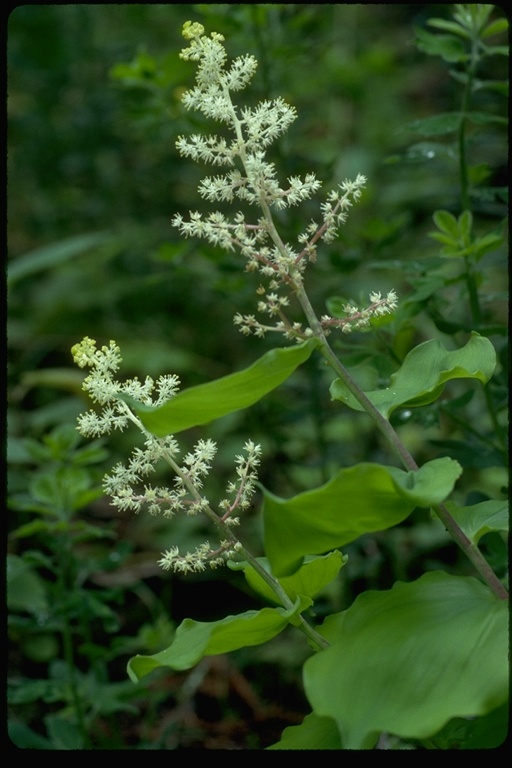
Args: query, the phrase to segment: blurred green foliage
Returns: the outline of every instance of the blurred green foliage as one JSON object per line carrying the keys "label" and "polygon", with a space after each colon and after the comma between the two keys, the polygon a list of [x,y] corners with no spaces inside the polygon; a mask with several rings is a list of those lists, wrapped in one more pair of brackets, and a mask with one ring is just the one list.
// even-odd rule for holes
{"label": "blurred green foliage", "polygon": [[[15,697],[13,739],[27,746],[69,748],[79,737],[55,716],[57,695],[40,681],[65,680],[63,639],[52,625],[43,642],[28,636],[59,575],[52,523],[33,505],[50,504],[65,474],[73,493],[67,504],[65,525],[77,526],[85,507],[102,528],[105,515],[121,567],[119,586],[106,591],[95,605],[87,601],[70,615],[77,644],[89,609],[101,625],[113,611],[115,624],[98,628],[101,639],[83,653],[77,686],[88,686],[89,702],[98,696],[99,681],[125,686],[124,670],[112,663],[120,648],[158,647],[158,624],[179,591],[172,610],[202,618],[225,591],[229,602],[245,598],[232,574],[210,590],[198,577],[190,587],[163,582],[149,564],[154,552],[180,536],[188,547],[200,534],[195,523],[181,523],[181,530],[146,520],[110,520],[105,503],[86,498],[99,477],[76,472],[76,446],[71,447],[71,468],[50,450],[59,425],[71,425],[84,406],[80,373],[71,369],[70,347],[86,335],[120,343],[128,375],[177,373],[188,387],[246,368],[272,344],[240,335],[231,321],[235,312],[253,312],[255,287],[235,258],[199,243],[180,240],[170,224],[172,214],[203,206],[195,191],[202,170],[179,157],[174,146],[177,136],[203,126],[182,108],[180,97],[193,72],[179,57],[182,23],[190,18],[224,34],[233,57],[250,51],[260,61],[250,98],[283,97],[296,107],[299,118],[272,154],[283,176],[314,170],[326,189],[361,172],[369,178],[369,187],[338,242],[327,246],[309,278],[309,295],[321,314],[323,305],[346,299],[363,302],[370,291],[395,289],[403,301],[393,321],[336,343],[343,360],[363,371],[369,355],[385,380],[415,344],[430,338],[465,340],[474,325],[461,259],[471,229],[474,279],[480,302],[479,328],[496,346],[501,364],[485,398],[477,387],[461,390],[453,383],[448,397],[427,408],[396,414],[396,425],[419,462],[450,453],[468,470],[459,501],[467,504],[502,495],[506,479],[504,410],[507,400],[505,195],[507,166],[504,85],[509,70],[504,55],[484,56],[470,109],[483,116],[467,124],[472,221],[462,211],[455,132],[448,116],[460,110],[463,88],[456,55],[436,47],[429,17],[450,18],[451,5],[241,4],[21,5],[10,14],[8,25],[8,294],[11,533],[10,555],[26,596],[15,600],[12,663],[15,685],[32,678],[41,688],[27,702]],[[282,497],[325,482],[338,467],[382,458],[384,449],[363,416],[339,409],[328,400],[329,374],[311,359],[286,386],[250,410],[225,417],[211,426],[210,437],[219,441],[218,482],[223,488],[232,458],[248,435],[264,447],[261,481]],[[372,586],[382,588],[425,567],[459,563],[453,547],[418,514],[404,526],[352,545],[345,583],[326,597],[331,606],[345,605],[358,592]],[[194,737],[158,716],[158,707],[179,703],[177,688],[164,689],[156,681],[145,714],[157,731],[139,729],[129,718],[116,734],[105,719],[94,747],[194,745]],[[274,648],[288,705],[295,695],[297,712],[304,706],[278,642],[239,661],[249,680],[260,681],[262,697],[277,694],[264,665]],[[80,561],[74,542],[68,557],[85,568],[69,588],[89,595],[91,574],[113,546],[99,539]],[[290,240],[317,211],[309,202],[281,222]],[[234,728],[210,735],[213,746],[248,743]],[[131,446],[129,434],[111,441],[111,464]],[[139,640],[110,645],[121,621]],[[493,537],[488,549],[503,566],[502,542]],[[259,522],[254,514],[248,536],[258,542]],[[302,652],[289,643],[290,664]],[[262,744],[273,742],[275,735],[261,734]]]}

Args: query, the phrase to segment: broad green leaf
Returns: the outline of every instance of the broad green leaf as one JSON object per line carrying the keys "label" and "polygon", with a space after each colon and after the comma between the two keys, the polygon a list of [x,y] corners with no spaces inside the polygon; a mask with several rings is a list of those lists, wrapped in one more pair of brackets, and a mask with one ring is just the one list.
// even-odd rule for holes
{"label": "broad green leaf", "polygon": [[391,590],[381,592],[369,591],[359,596],[348,610],[326,619],[320,631],[332,645],[308,659],[304,667],[304,685],[310,703],[317,716],[336,720],[344,750],[372,748],[381,731],[405,738],[428,738],[437,732],[452,718],[484,715],[504,703],[508,694],[508,605],[494,596],[485,585],[473,578],[452,576],[442,572],[431,572],[412,583],[397,583]]}
{"label": "broad green leaf", "polygon": [[[342,555],[338,550],[324,556],[318,557],[306,557],[302,566],[297,572],[290,576],[279,578],[280,584],[288,596],[295,601],[300,596],[314,597],[328,584],[335,579],[341,568],[347,561],[347,557]],[[248,562],[241,563],[230,563],[231,570],[242,570],[249,586],[256,592],[271,602],[276,602],[276,595],[265,581]],[[269,562],[267,558],[258,558],[259,562],[269,571],[271,571]]]}
{"label": "broad green leaf", "polygon": [[455,483],[462,473],[462,468],[458,462],[449,457],[442,457],[426,463],[416,471],[407,472],[394,467],[386,467],[387,471],[393,478],[401,494],[417,507],[429,507],[443,502],[452,491]]}
{"label": "broad green leaf", "polygon": [[279,498],[265,489],[263,510],[265,551],[274,574],[280,578],[296,571],[305,555],[318,554],[340,547],[366,533],[387,529],[403,521],[416,506],[435,506],[448,496],[461,472],[459,464],[448,457],[427,463],[416,472],[406,472],[396,468],[367,463],[340,470],[328,483],[316,489],[302,493],[290,499]]}
{"label": "broad green leaf", "polygon": [[[418,345],[407,355],[398,371],[391,376],[389,386],[384,389],[366,392],[367,397],[387,419],[398,407],[416,407],[432,403],[441,395],[445,383],[453,379],[465,378],[476,379],[485,384],[492,376],[496,363],[496,355],[492,343],[486,338],[474,333],[463,349],[448,351],[440,340],[431,340]],[[354,410],[363,411],[363,407],[348,390],[339,378],[332,383],[330,390],[332,399],[340,400]]]}
{"label": "broad green leaf", "polygon": [[454,502],[447,502],[446,506],[458,524],[473,544],[477,544],[481,537],[488,533],[495,531],[504,532],[508,532],[509,528],[508,505],[508,501],[501,501],[489,500],[472,506],[464,507],[458,507]]}
{"label": "broad green leaf", "polygon": [[57,266],[81,255],[89,250],[98,246],[105,242],[111,235],[105,232],[99,232],[76,236],[40,248],[9,262],[7,276],[9,286],[13,285],[20,280],[45,269]]}
{"label": "broad green leaf", "polygon": [[280,741],[268,747],[267,750],[297,750],[310,749],[337,750],[341,749],[341,743],[338,728],[334,720],[330,718],[318,717],[314,713],[306,716],[300,725],[287,727],[283,732]]}
{"label": "broad green leaf", "polygon": [[145,406],[126,396],[119,396],[128,401],[137,413],[146,428],[156,436],[163,436],[206,424],[227,414],[251,406],[286,380],[300,364],[307,360],[318,342],[312,339],[297,346],[270,350],[248,368],[220,379],[185,390],[163,405],[156,408]]}
{"label": "broad green leaf", "polygon": [[455,132],[458,130],[461,120],[461,114],[457,112],[435,115],[414,121],[408,125],[409,129],[425,136],[443,135]]}
{"label": "broad green leaf", "polygon": [[131,658],[128,664],[128,674],[135,683],[157,667],[168,667],[175,670],[183,670],[190,669],[204,657],[226,653],[240,648],[262,644],[279,634],[304,608],[309,606],[311,602],[298,600],[290,611],[283,608],[264,608],[258,611],[250,611],[213,622],[199,622],[186,618],[177,629],[172,643],[168,648],[156,654],[149,656],[138,655]]}

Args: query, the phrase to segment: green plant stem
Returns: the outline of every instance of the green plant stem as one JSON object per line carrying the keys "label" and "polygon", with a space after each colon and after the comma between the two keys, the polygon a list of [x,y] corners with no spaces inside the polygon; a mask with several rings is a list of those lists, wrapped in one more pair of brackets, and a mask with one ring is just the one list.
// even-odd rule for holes
{"label": "green plant stem", "polygon": [[[403,443],[390,423],[373,404],[351,376],[334,352],[328,342],[325,333],[306,292],[299,270],[289,276],[295,294],[307,319],[311,330],[320,343],[320,350],[327,362],[364,409],[384,436],[394,452],[408,471],[416,471],[419,467]],[[472,563],[481,577],[498,598],[505,599],[508,595],[480,551],[469,540],[445,507],[441,506],[435,510],[458,545]],[[270,209],[266,201],[262,200],[261,205],[270,235],[285,259],[287,255],[287,250],[276,229]]]}
{"label": "green plant stem", "polygon": [[[234,533],[231,527],[217,515],[212,508],[208,505],[203,508],[203,512],[220,532],[220,538],[227,540],[234,545],[238,545],[237,549],[272,590],[277,597],[277,601],[287,610],[293,609],[294,604],[281,585],[243,545]],[[318,650],[326,649],[330,645],[306,620],[300,613],[298,619],[300,623],[298,627],[311,641]],[[166,460],[173,470],[181,479],[194,499],[199,502],[202,498],[193,482],[188,477],[170,455],[166,455]]]}
{"label": "green plant stem", "polygon": [[477,547],[468,538],[456,523],[451,515],[445,506],[442,504],[433,508],[435,513],[474,566],[488,585],[499,599],[507,600],[509,595],[494,572]]}
{"label": "green plant stem", "polygon": [[[418,469],[416,462],[405,446],[388,420],[384,418],[354,380],[333,351],[326,338],[322,327],[316,315],[301,281],[296,282],[296,295],[305,313],[311,328],[321,344],[320,350],[327,362],[362,406],[386,439],[407,470],[414,471]],[[508,599],[508,594],[482,554],[478,548],[472,544],[444,505],[439,505],[434,511],[485,582],[499,599]]]}
{"label": "green plant stem", "polygon": [[395,453],[407,470],[416,471],[419,467],[410,453],[404,445],[389,422],[373,404],[351,376],[332,349],[328,342],[320,322],[317,317],[301,281],[296,286],[296,294],[310,326],[315,336],[320,342],[320,351],[331,367],[362,406],[389,443]]}
{"label": "green plant stem", "polygon": [[[246,548],[242,546],[241,552],[250,564],[272,589],[284,607],[288,609],[292,608],[294,604],[283,589],[279,583],[257,560]],[[298,617],[300,622],[299,628],[313,643],[319,650],[328,648],[330,644],[311,626],[300,613]]]}

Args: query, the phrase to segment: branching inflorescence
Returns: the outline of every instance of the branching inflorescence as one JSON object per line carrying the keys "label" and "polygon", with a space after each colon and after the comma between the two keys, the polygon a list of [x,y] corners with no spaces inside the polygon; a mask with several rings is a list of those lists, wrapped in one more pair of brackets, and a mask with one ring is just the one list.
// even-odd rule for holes
{"label": "branching inflorescence", "polygon": [[[219,211],[205,215],[191,211],[188,222],[178,213],[172,221],[184,237],[202,237],[212,244],[231,251],[238,250],[245,259],[247,272],[259,272],[268,284],[258,286],[258,311],[269,316],[274,324],[264,325],[253,315],[235,314],[234,322],[244,334],[264,335],[269,330],[300,342],[316,334],[324,338],[334,327],[346,332],[369,325],[370,318],[389,313],[397,306],[397,296],[393,290],[384,297],[372,291],[368,308],[344,305],[345,318],[316,317],[303,288],[303,274],[307,264],[316,260],[318,242],[331,242],[346,219],[351,205],[359,199],[367,179],[360,173],[354,181],[345,180],[321,205],[322,222],[312,221],[298,238],[296,247],[282,241],[271,214],[309,199],[322,186],[313,173],[288,178],[286,186],[280,187],[274,164],[265,159],[265,149],[288,129],[296,116],[295,110],[280,98],[237,110],[230,95],[246,87],[258,67],[254,56],[240,56],[226,69],[227,56],[220,33],[205,36],[202,24],[187,22],[182,32],[190,45],[181,52],[181,58],[197,62],[196,86],[183,95],[184,106],[199,110],[207,117],[225,124],[232,134],[230,140],[216,135],[179,137],[176,144],[181,154],[194,160],[228,168],[226,173],[202,179],[198,193],[207,201],[238,201],[258,207],[260,217],[249,223],[241,210],[230,219]],[[96,437],[134,423],[144,436],[144,448],[136,448],[126,464],[118,463],[104,479],[104,488],[116,509],[171,517],[179,511],[190,515],[205,514],[217,528],[220,544],[213,550],[207,541],[194,552],[181,557],[175,546],[163,554],[159,564],[165,569],[183,572],[204,570],[207,564],[214,568],[238,551],[251,558],[232,531],[239,521],[235,513],[247,508],[254,493],[261,448],[247,440],[244,454],[236,457],[237,479],[228,485],[227,496],[215,510],[203,492],[203,480],[210,470],[217,446],[210,440],[202,440],[178,464],[179,446],[173,434],[159,439],[149,432],[130,406],[130,399],[142,405],[161,406],[175,395],[180,383],[176,376],[161,376],[156,382],[148,376],[143,383],[136,378],[122,383],[113,378],[121,363],[120,348],[113,342],[97,350],[95,341],[86,338],[71,349],[76,365],[92,369],[82,386],[99,408],[80,415],[77,426],[83,436]],[[146,481],[162,460],[174,471],[172,487],[152,485]],[[290,302],[289,294],[295,295],[305,313],[310,327],[289,320],[285,311]]]}
{"label": "branching inflorescence", "polygon": [[[257,61],[250,55],[238,57],[226,68],[227,58],[222,35],[213,32],[209,38],[201,24],[186,22],[182,33],[191,45],[180,53],[183,59],[198,62],[196,86],[185,93],[182,100],[187,109],[197,109],[206,116],[226,125],[233,137],[229,140],[219,135],[179,137],[175,145],[181,154],[196,161],[230,168],[225,174],[207,177],[200,182],[199,194],[210,202],[233,202],[237,200],[255,205],[262,214],[256,221],[248,222],[243,212],[237,212],[231,220],[219,211],[205,215],[192,211],[187,221],[178,213],[172,221],[184,237],[198,237],[227,250],[237,250],[246,259],[246,270],[260,273],[266,280],[267,286],[259,285],[258,310],[274,320],[274,325],[263,324],[253,315],[236,314],[234,321],[242,333],[263,336],[269,331],[281,333],[300,342],[314,334],[311,328],[302,329],[302,324],[288,320],[284,310],[289,304],[288,295],[280,295],[279,290],[286,286],[300,298],[303,282],[302,276],[308,262],[314,262],[317,257],[317,246],[320,241],[330,242],[336,238],[340,226],[345,223],[350,207],[360,199],[367,178],[360,174],[352,181],[346,180],[328,194],[326,201],[320,205],[322,222],[312,221],[298,238],[297,246],[283,242],[275,227],[271,212],[294,206],[310,198],[322,187],[313,173],[288,178],[286,185],[280,186],[274,164],[265,159],[266,148],[287,130],[296,117],[296,111],[282,99],[266,100],[254,107],[236,108],[230,95],[246,87],[256,71]],[[392,290],[383,299],[379,293],[371,293],[369,306],[361,310],[349,304],[345,308],[346,318],[321,317],[319,324],[326,334],[338,326],[346,333],[369,324],[370,318],[391,312],[397,307],[397,295]]]}
{"label": "branching inflorescence", "polygon": [[[119,347],[112,341],[98,350],[95,341],[87,337],[72,348],[73,359],[80,368],[89,367],[91,371],[82,387],[101,408],[100,412],[93,410],[79,416],[78,429],[84,437],[96,437],[117,429],[123,430],[130,422],[136,425],[145,438],[144,448],[135,448],[126,464],[118,463],[104,479],[104,490],[112,499],[111,503],[120,511],[131,510],[137,514],[145,508],[150,514],[170,518],[177,512],[184,512],[188,515],[206,514],[224,537],[214,551],[206,541],[194,552],[181,556],[176,546],[164,553],[159,563],[163,568],[181,572],[199,571],[222,564],[242,547],[230,529],[240,522],[235,513],[247,509],[254,491],[261,451],[261,447],[248,440],[244,447],[245,454],[235,458],[237,479],[228,484],[226,498],[221,501],[216,512],[203,492],[203,478],[207,475],[216,452],[216,444],[211,440],[199,440],[194,449],[178,463],[180,447],[173,435],[159,438],[149,433],[123,397],[131,398],[138,403],[157,406],[167,402],[178,392],[179,380],[175,375],[162,376],[155,382],[148,376],[143,383],[136,378],[119,383],[114,377],[122,360]],[[174,472],[173,487],[151,485],[145,479],[154,472],[160,461],[166,462]],[[157,397],[153,399],[152,394],[156,389]]]}

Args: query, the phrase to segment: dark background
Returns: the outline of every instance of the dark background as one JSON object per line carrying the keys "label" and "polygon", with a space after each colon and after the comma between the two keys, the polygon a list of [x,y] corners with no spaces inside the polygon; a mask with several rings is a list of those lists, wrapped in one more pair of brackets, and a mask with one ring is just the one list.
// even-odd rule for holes
{"label": "dark background", "polygon": [[[205,170],[178,156],[174,143],[179,134],[216,129],[182,108],[179,96],[193,83],[194,67],[180,59],[182,23],[191,18],[224,35],[229,56],[252,52],[260,67],[241,101],[282,96],[297,108],[298,117],[286,136],[269,150],[283,177],[314,171],[328,190],[344,179],[366,174],[369,186],[336,242],[322,248],[306,284],[319,315],[333,294],[364,304],[370,291],[395,289],[401,298],[412,292],[410,276],[440,250],[428,236],[435,209],[461,214],[457,168],[448,138],[434,150],[410,126],[416,120],[460,108],[461,88],[440,58],[427,56],[415,45],[415,30],[433,16],[449,17],[450,7],[444,4],[98,5],[20,5],[8,18],[8,293],[10,492],[14,500],[26,495],[32,474],[45,468],[27,450],[26,440],[43,441],[57,426],[74,425],[77,414],[89,407],[80,391],[83,372],[73,369],[69,348],[87,334],[102,344],[114,338],[123,352],[126,377],[178,373],[185,388],[244,368],[281,340],[244,338],[232,324],[233,314],[255,312],[257,278],[245,275],[239,258],[198,242],[180,240],[171,223],[173,213],[207,209],[195,190]],[[81,673],[100,668],[106,686],[123,686],[123,700],[135,699],[135,712],[92,716],[95,748],[252,748],[273,743],[283,726],[300,720],[307,708],[300,687],[300,663],[308,651],[289,633],[268,646],[212,661],[189,702],[180,699],[182,676],[160,675],[135,694],[126,679],[125,665],[130,653],[164,648],[171,629],[187,616],[206,621],[258,605],[233,573],[183,580],[163,575],[155,564],[159,552],[175,542],[188,549],[204,536],[201,523],[120,518],[102,497],[80,509],[80,516],[114,532],[118,567],[107,572],[97,551],[73,549],[77,559],[100,558],[81,583],[114,611],[123,630],[110,631],[100,621],[94,635],[95,654],[82,648],[79,629],[74,624],[75,662]],[[264,446],[261,482],[283,497],[323,483],[337,468],[361,461],[390,461],[382,445],[362,416],[341,411],[329,401],[327,373],[312,359],[282,388],[246,412],[183,436],[184,451],[203,435],[220,442],[211,495],[222,494],[235,455],[248,437]],[[440,562],[458,567],[458,553],[431,530],[423,514],[403,527],[352,546],[349,577],[325,597],[325,611],[346,607],[360,590],[387,587],[398,577],[411,577]],[[397,329],[391,358],[386,333],[371,339],[362,334],[336,343],[354,364],[363,345],[370,344],[388,376],[409,349],[428,338],[451,335],[418,303]],[[47,680],[62,651],[60,639],[36,654],[26,641],[34,615],[27,607],[13,634],[12,670],[15,681]],[[420,463],[439,454],[432,440],[466,439],[453,422],[447,423],[433,406],[403,425],[402,435]],[[491,170],[490,188],[505,184],[506,128],[487,126],[473,136],[471,164],[487,163]],[[488,324],[506,325],[504,250],[485,257],[483,272]],[[462,503],[499,493],[507,474],[492,460],[474,467],[466,455],[470,480],[459,492]],[[46,739],[45,717],[60,707],[47,695],[13,706],[13,720]],[[473,211],[484,231],[497,226],[505,214],[504,202],[492,195],[475,199]],[[282,217],[283,239],[291,241],[319,211],[314,200]],[[137,435],[122,434],[108,441],[109,456],[94,468],[94,483],[137,442]],[[9,551],[18,556],[31,549],[56,556],[52,543],[36,537],[13,540]],[[480,94],[478,109],[505,116],[504,98],[492,91]],[[257,504],[246,520],[246,535],[260,555]],[[466,310],[447,292],[444,306],[451,317],[464,321]],[[13,503],[9,523],[11,533],[31,518]],[[493,58],[487,77],[506,78],[505,62]],[[488,429],[485,414],[475,405],[476,429]],[[55,568],[38,572],[43,582],[58,579]],[[154,628],[153,645],[141,636],[141,626]],[[491,338],[503,356],[503,334]],[[127,641],[114,647],[119,631]],[[139,637],[133,649],[126,638]]]}

